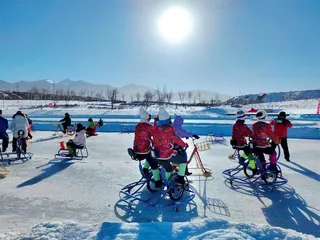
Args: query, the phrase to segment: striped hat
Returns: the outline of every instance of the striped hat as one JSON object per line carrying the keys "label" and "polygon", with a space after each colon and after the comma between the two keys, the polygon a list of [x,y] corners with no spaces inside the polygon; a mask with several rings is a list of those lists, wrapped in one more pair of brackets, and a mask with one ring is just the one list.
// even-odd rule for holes
{"label": "striped hat", "polygon": [[237,120],[245,120],[246,116],[247,115],[243,112],[245,111],[239,110],[236,115],[237,116]]}

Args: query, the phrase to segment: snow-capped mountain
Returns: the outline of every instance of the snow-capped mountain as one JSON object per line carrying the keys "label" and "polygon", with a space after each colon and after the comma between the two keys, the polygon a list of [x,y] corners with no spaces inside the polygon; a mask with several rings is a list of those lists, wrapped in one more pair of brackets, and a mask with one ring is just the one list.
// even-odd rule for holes
{"label": "snow-capped mountain", "polygon": [[228,100],[226,104],[242,104],[263,103],[278,102],[294,100],[309,99],[315,99],[320,98],[320,89],[316,89],[318,90],[307,90],[299,91],[281,92],[267,93],[255,94],[251,94],[234,97]]}
{"label": "snow-capped mountain", "polygon": [[[107,84],[95,84],[91,83],[81,80],[77,80],[65,79],[60,81],[56,81],[49,79],[41,79],[43,80],[29,81],[20,81],[12,83],[0,80],[0,90],[19,91],[32,91],[36,90],[40,92],[45,92],[53,93],[54,91],[63,89],[64,91],[73,90],[78,94],[90,96],[96,96],[97,94],[101,96],[106,96],[108,91],[108,90],[116,88],[112,86]],[[121,87],[117,87],[118,93],[117,97],[121,100],[137,100],[137,95],[139,95],[142,101],[144,94],[148,91],[155,93],[157,89],[153,89],[146,86],[133,84],[129,84]],[[190,90],[185,93],[184,102],[198,102],[214,100],[225,101],[231,98],[232,96],[216,93],[208,91],[198,90]],[[173,92],[168,88],[166,89],[167,93],[173,93],[172,102],[180,102],[179,94],[177,92]],[[164,91],[161,87],[159,91]],[[190,91],[189,97],[187,96]]]}

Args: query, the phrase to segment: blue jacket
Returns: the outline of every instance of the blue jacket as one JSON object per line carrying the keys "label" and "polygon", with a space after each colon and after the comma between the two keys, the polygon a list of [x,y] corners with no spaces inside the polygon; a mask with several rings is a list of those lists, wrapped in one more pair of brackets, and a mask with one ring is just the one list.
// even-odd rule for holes
{"label": "blue jacket", "polygon": [[1,116],[0,117],[0,138],[6,137],[8,136],[6,132],[6,131],[8,128],[8,120],[5,118]]}
{"label": "blue jacket", "polygon": [[176,132],[179,136],[179,137],[183,138],[188,137],[192,137],[193,135],[193,133],[188,132],[183,129],[182,126],[184,119],[180,116],[176,116],[173,123],[173,127],[174,127]]}

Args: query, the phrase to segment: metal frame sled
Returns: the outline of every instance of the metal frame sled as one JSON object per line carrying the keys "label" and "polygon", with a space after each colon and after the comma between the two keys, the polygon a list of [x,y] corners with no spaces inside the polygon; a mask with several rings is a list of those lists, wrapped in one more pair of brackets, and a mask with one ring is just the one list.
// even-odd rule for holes
{"label": "metal frame sled", "polygon": [[[15,151],[17,152],[0,152],[0,161],[2,162],[6,162],[10,165],[12,162],[19,161],[25,162],[31,159],[32,159],[33,153],[29,152],[24,153],[19,151]],[[15,157],[12,157],[13,156]]]}
{"label": "metal frame sled", "polygon": [[220,133],[220,136],[216,135],[213,133],[209,133],[206,137],[206,141],[211,143],[214,144],[222,144],[227,145],[226,142],[226,140],[222,133]]}
{"label": "metal frame sled", "polygon": [[211,148],[210,144],[206,142],[201,142],[196,144],[194,138],[192,138],[192,143],[193,141],[194,148],[187,162],[188,166],[190,164],[193,158],[195,159],[197,167],[188,167],[188,169],[200,169],[201,171],[201,173],[192,173],[191,177],[192,176],[201,176],[208,177],[212,176],[212,172],[211,169],[207,168],[205,168],[202,162],[199,151],[203,151],[210,150]]}
{"label": "metal frame sled", "polygon": [[[281,168],[277,163],[277,172],[269,170],[270,163],[266,163],[266,169],[264,170],[261,165],[258,157],[254,155],[254,159],[257,170],[251,169],[249,163],[248,159],[242,160],[239,151],[241,150],[236,150],[236,152],[239,162],[238,166],[234,168],[227,169],[222,172],[222,176],[232,185],[233,183],[244,184],[266,184],[272,186],[280,186],[285,184],[289,181],[283,177]],[[277,161],[280,157],[280,148],[278,144],[278,150]],[[241,177],[237,176],[242,170],[245,176]],[[265,183],[261,183],[260,179],[261,180]]]}
{"label": "metal frame sled", "polygon": [[88,151],[86,145],[79,147],[76,148],[76,156],[69,156],[69,152],[67,148],[63,147],[60,148],[57,154],[54,155],[55,159],[62,158],[66,159],[70,159],[81,160],[88,157],[89,156]]}
{"label": "metal frame sled", "polygon": [[[119,193],[120,200],[118,202],[123,202],[127,203],[130,210],[132,210],[139,205],[145,205],[145,207],[156,207],[160,208],[169,207],[175,207],[175,211],[179,211],[179,205],[183,204],[187,204],[191,202],[195,196],[195,193],[193,189],[190,185],[188,180],[185,176],[186,185],[184,186],[176,184],[177,174],[172,174],[169,183],[165,176],[165,172],[163,168],[159,164],[160,176],[164,184],[158,189],[155,188],[154,181],[152,175],[151,170],[146,174],[144,173],[141,161],[133,151],[133,150],[129,148],[128,153],[132,159],[139,162],[139,169],[142,176],[140,180],[129,184],[122,188]],[[147,186],[147,189],[143,187]]]}

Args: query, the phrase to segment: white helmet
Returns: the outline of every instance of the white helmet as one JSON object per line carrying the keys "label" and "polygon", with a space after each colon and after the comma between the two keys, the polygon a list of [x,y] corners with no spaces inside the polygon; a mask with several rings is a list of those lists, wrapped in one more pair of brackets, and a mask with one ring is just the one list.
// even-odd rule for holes
{"label": "white helmet", "polygon": [[266,118],[267,116],[267,115],[266,111],[262,110],[260,110],[256,113],[256,117],[258,120],[262,120]]}

